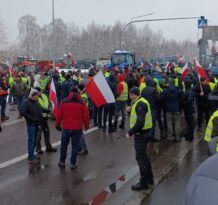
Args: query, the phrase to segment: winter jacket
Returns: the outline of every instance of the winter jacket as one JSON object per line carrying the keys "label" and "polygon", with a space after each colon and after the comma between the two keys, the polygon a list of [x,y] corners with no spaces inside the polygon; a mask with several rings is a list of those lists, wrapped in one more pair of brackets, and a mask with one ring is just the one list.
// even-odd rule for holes
{"label": "winter jacket", "polygon": [[28,126],[37,126],[41,124],[42,120],[42,115],[43,111],[38,101],[35,101],[29,98],[23,103],[21,110],[22,115],[25,117],[26,122]]}
{"label": "winter jacket", "polygon": [[183,96],[182,105],[182,109],[183,107],[184,112],[186,115],[190,115],[193,114],[194,110],[195,110],[194,107],[194,94],[192,90],[190,89],[186,90],[186,91]]}
{"label": "winter jacket", "polygon": [[17,82],[12,86],[11,91],[12,96],[16,97],[20,97],[27,96],[28,94],[29,88],[26,86],[28,85],[22,82]]}
{"label": "winter jacket", "polygon": [[61,88],[62,92],[61,93],[61,98],[62,100],[66,98],[67,98],[68,94],[69,96],[70,91],[73,86],[73,84],[71,80],[66,80],[62,83]]}
{"label": "winter jacket", "polygon": [[155,84],[149,79],[147,79],[145,80],[146,86],[142,91],[141,96],[146,99],[149,103],[151,108],[151,110],[156,110],[157,108],[157,104],[159,100],[159,95],[155,87],[153,85]]}
{"label": "winter jacket", "polygon": [[208,103],[209,109],[211,116],[214,112],[214,111],[218,109],[218,89],[215,89],[210,95],[209,93],[208,99]]}
{"label": "winter jacket", "polygon": [[208,107],[208,95],[209,95],[211,90],[210,89],[209,85],[202,85],[202,87],[204,94],[203,96],[200,95],[201,91],[200,85],[198,84],[197,84],[194,89],[196,101],[198,107]]}
{"label": "winter jacket", "polygon": [[190,179],[186,188],[185,194],[183,202],[183,205],[214,205],[218,203],[218,196],[217,192],[218,188],[218,165],[217,167],[218,161],[218,154],[215,154],[200,165],[197,169],[192,175]]}
{"label": "winter jacket", "polygon": [[89,114],[88,109],[85,103],[82,102],[81,97],[79,94],[75,95],[75,93],[70,93],[68,97],[61,102],[56,120],[56,127],[60,127],[61,124],[62,126],[62,128],[68,130],[82,130],[84,124],[85,129],[88,129],[89,127]]}
{"label": "winter jacket", "polygon": [[181,110],[182,97],[182,93],[181,90],[174,85],[169,85],[168,87],[163,90],[162,96],[161,96],[163,101],[166,112],[180,112]]}

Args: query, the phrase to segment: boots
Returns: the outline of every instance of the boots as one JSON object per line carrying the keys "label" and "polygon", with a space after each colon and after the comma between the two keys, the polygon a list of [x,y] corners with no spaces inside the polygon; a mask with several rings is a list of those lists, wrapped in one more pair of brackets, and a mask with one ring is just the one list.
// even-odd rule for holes
{"label": "boots", "polygon": [[137,191],[141,190],[145,190],[149,188],[145,178],[141,177],[138,183],[135,184],[131,186],[131,189]]}
{"label": "boots", "polygon": [[117,130],[117,126],[118,122],[116,121],[114,121],[113,126],[114,130],[116,131]]}
{"label": "boots", "polygon": [[120,129],[124,129],[125,127],[125,122],[123,121],[121,121],[121,124],[119,126]]}

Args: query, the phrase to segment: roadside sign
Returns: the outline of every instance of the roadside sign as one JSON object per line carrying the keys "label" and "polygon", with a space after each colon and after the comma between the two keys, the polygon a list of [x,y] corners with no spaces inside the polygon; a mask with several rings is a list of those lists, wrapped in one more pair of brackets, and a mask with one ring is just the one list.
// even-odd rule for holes
{"label": "roadside sign", "polygon": [[199,19],[198,22],[198,28],[202,28],[208,25],[208,19]]}

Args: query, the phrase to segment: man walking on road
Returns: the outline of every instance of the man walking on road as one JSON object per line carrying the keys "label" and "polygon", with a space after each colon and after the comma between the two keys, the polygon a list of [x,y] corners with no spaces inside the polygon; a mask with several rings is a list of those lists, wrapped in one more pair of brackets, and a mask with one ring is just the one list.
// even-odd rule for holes
{"label": "man walking on road", "polygon": [[136,155],[136,160],[138,164],[140,173],[140,179],[138,183],[134,185],[131,186],[132,190],[136,190],[149,189],[148,184],[152,185],[154,184],[153,175],[151,164],[146,152],[146,148],[150,138],[150,136],[152,125],[152,116],[150,106],[147,100],[140,96],[140,92],[139,88],[135,87],[133,87],[130,91],[129,93],[132,104],[130,118],[130,129],[125,137],[130,138],[130,136],[134,135],[134,144]]}
{"label": "man walking on road", "polygon": [[77,166],[76,161],[80,143],[80,139],[82,135],[82,134],[83,125],[86,131],[89,127],[89,114],[88,109],[86,105],[82,100],[77,88],[73,87],[69,95],[66,99],[62,101],[59,110],[58,115],[56,119],[56,129],[61,130],[60,126],[62,125],[63,131],[62,129],[61,148],[59,167],[64,168],[65,166],[65,161],[67,153],[67,148],[70,141],[71,140],[72,149],[71,154],[70,165],[71,163],[70,168],[73,169],[77,168]]}

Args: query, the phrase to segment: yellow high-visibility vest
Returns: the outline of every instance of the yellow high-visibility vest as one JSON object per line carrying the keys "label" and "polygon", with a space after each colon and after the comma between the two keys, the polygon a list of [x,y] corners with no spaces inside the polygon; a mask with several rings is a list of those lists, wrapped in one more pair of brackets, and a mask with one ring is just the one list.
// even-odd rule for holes
{"label": "yellow high-visibility vest", "polygon": [[[211,141],[211,137],[213,129],[213,122],[214,118],[218,117],[218,110],[216,111],[215,111],[212,115],[209,120],[205,134],[204,139],[206,142],[210,142]],[[216,147],[216,152],[218,152],[218,143]]]}
{"label": "yellow high-visibility vest", "polygon": [[128,86],[126,82],[121,82],[121,83],[123,86],[123,90],[120,96],[116,98],[118,99],[115,100],[120,101],[127,101],[128,99]]}
{"label": "yellow high-visibility vest", "polygon": [[211,82],[209,82],[209,85],[211,92],[215,89],[216,85],[215,83]]}
{"label": "yellow high-visibility vest", "polygon": [[88,108],[88,97],[86,93],[82,93],[81,96],[81,98],[86,100],[86,104]]}
{"label": "yellow high-visibility vest", "polygon": [[138,97],[140,98],[132,105],[132,108],[130,116],[130,128],[134,127],[135,123],[136,125],[137,118],[136,107],[139,102],[142,102],[146,104],[148,108],[148,110],[145,116],[145,120],[144,125],[142,129],[142,130],[146,130],[152,128],[152,117],[151,112],[150,105],[148,101],[142,97]]}
{"label": "yellow high-visibility vest", "polygon": [[140,93],[141,95],[142,90],[146,87],[146,83],[144,82],[142,82],[139,87]]}
{"label": "yellow high-visibility vest", "polygon": [[[41,94],[41,95],[38,99],[38,101],[40,105],[43,109],[48,109],[49,107],[49,102],[48,98],[45,94]],[[50,114],[44,113],[43,112],[43,117],[48,117],[49,115]]]}

